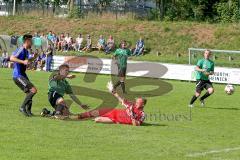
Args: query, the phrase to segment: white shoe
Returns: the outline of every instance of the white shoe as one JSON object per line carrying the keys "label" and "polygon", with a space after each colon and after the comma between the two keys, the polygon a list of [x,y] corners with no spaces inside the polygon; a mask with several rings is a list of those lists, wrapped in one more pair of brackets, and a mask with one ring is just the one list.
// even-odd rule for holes
{"label": "white shoe", "polygon": [[189,107],[192,108],[195,106],[193,104],[189,104]]}
{"label": "white shoe", "polygon": [[204,107],[205,105],[205,104],[204,100],[200,100],[201,106]]}

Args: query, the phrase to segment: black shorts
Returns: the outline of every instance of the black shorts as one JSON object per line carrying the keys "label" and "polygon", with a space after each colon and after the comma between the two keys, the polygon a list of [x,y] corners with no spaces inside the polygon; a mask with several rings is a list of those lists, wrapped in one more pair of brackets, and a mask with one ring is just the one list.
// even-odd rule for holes
{"label": "black shorts", "polygon": [[27,79],[28,78],[23,77],[18,77],[20,78],[13,78],[13,80],[18,87],[24,92],[27,93],[31,91],[29,90],[35,86]]}
{"label": "black shorts", "polygon": [[118,76],[121,77],[125,77],[126,76],[126,72],[127,68],[122,68],[118,67]]}
{"label": "black shorts", "polygon": [[63,98],[64,97],[56,92],[49,92],[48,95],[48,99],[52,107],[56,109],[56,103],[59,98]]}
{"label": "black shorts", "polygon": [[207,89],[206,90],[210,88],[213,88],[212,82],[211,82],[208,80],[197,80],[196,85],[196,92],[198,92],[198,93],[202,91],[203,89]]}

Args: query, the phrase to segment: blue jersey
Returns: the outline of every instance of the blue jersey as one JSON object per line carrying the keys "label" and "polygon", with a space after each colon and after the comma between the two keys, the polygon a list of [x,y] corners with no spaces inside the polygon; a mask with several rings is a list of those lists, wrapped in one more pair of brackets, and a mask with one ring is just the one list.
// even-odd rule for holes
{"label": "blue jersey", "polygon": [[[15,62],[14,61],[13,70],[13,78],[15,78],[24,77],[28,79],[28,78],[25,72],[26,72],[26,70],[27,66],[23,64]],[[21,47],[17,49],[12,53],[12,55],[21,60],[24,60],[29,59],[29,54],[28,50],[22,47]]]}

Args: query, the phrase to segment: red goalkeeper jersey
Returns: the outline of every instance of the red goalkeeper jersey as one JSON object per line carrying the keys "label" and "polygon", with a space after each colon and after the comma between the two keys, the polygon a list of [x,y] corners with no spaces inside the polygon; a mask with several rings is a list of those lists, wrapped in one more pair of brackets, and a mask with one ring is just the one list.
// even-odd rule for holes
{"label": "red goalkeeper jersey", "polygon": [[139,122],[141,125],[145,118],[145,114],[144,114],[143,110],[141,110],[135,107],[135,104],[129,101],[125,100],[124,100],[122,104],[122,105],[126,107],[126,109],[114,109],[109,112],[102,115],[100,116],[105,117],[107,117],[111,119],[114,123],[127,124],[132,125],[132,121],[134,118],[134,120]]}

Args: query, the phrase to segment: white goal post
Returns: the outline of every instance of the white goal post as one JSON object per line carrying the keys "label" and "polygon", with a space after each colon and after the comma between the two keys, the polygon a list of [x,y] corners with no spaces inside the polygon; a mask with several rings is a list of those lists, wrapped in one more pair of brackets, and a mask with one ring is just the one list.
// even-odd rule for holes
{"label": "white goal post", "polygon": [[[240,56],[240,51],[232,50],[222,50],[212,49],[208,49],[212,52],[218,54],[222,53],[231,54],[239,54],[239,58]],[[188,48],[188,55],[189,61],[188,59],[189,63],[190,64],[191,64],[192,56],[192,52],[203,52],[207,49],[199,48]],[[231,58],[231,56],[229,56],[229,61]]]}

